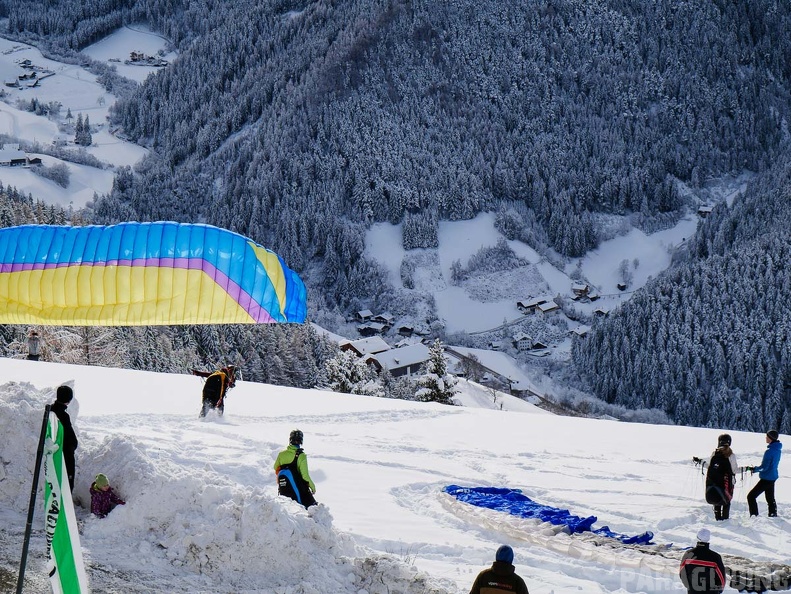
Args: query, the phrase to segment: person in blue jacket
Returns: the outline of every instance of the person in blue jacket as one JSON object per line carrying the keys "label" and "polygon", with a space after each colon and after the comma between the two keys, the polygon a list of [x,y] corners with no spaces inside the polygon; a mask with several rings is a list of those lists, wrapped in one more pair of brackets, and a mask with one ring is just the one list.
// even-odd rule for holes
{"label": "person in blue jacket", "polygon": [[747,467],[753,473],[758,472],[760,480],[747,496],[750,516],[758,516],[757,498],[761,493],[765,493],[769,517],[777,517],[777,506],[775,498],[775,481],[779,478],[778,467],[781,455],[782,445],[779,439],[779,433],[775,430],[769,430],[766,435],[767,448],[765,452],[760,466]]}

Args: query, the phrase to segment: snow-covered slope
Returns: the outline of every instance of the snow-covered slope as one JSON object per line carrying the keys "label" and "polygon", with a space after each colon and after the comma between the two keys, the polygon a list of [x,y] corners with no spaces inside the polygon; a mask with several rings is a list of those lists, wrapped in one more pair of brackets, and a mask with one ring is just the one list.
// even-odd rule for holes
{"label": "snow-covered slope", "polygon": [[[75,498],[85,506],[94,474],[104,472],[128,503],[100,521],[79,508],[77,516],[84,520],[82,543],[95,592],[272,592],[285,593],[466,592],[478,570],[489,564],[499,543],[515,546],[517,570],[526,578],[531,592],[651,592],[676,588],[676,577],[640,561],[640,553],[613,550],[593,556],[581,553],[584,541],[543,525],[526,526],[507,515],[477,513],[473,507],[450,503],[441,489],[447,484],[516,487],[535,500],[583,515],[595,515],[614,531],[635,535],[651,529],[658,544],[690,545],[699,526],[710,526],[716,551],[760,561],[786,562],[791,545],[791,492],[778,482],[779,519],[747,519],[745,496],[753,478],[738,484],[730,522],[714,523],[710,507],[704,503],[702,477],[690,458],[708,452],[716,442],[717,430],[642,425],[467,407],[450,407],[239,382],[228,398],[225,419],[198,420],[201,380],[196,377],[2,359],[0,363],[0,422],[3,432],[0,481],[1,565],[16,569],[42,407],[53,398],[49,388],[74,378],[80,443]],[[272,463],[295,426],[305,431],[305,446],[321,507],[310,512],[276,495]],[[26,592],[46,592],[40,507],[36,516]],[[741,464],[758,463],[764,446],[763,435],[734,432],[734,446]],[[489,404],[462,382],[461,402]]]}

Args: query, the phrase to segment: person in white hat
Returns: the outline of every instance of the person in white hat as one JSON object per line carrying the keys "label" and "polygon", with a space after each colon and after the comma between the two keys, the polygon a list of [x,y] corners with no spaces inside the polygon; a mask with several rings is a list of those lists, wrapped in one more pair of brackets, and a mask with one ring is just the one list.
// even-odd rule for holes
{"label": "person in white hat", "polygon": [[689,594],[721,594],[726,584],[725,576],[726,572],[721,556],[710,548],[711,532],[706,528],[701,528],[697,534],[697,543],[695,547],[687,551],[682,558],[679,571],[679,575],[684,586]]}

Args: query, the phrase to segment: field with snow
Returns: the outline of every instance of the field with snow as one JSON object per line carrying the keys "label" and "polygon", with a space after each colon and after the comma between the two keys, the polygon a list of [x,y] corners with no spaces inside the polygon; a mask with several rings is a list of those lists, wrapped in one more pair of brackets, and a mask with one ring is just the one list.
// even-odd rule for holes
{"label": "field with snow", "polygon": [[[77,151],[85,151],[107,165],[106,169],[85,166],[44,154],[30,152],[30,157],[41,157],[44,167],[65,163],[70,172],[70,184],[65,189],[25,168],[0,168],[0,181],[49,204],[82,208],[92,200],[95,194],[103,194],[111,191],[115,166],[133,166],[145,156],[146,149],[112,135],[107,126],[108,111],[117,99],[96,81],[96,76],[81,67],[44,58],[39,50],[32,46],[0,38],[0,73],[4,79],[23,72],[18,63],[29,59],[38,72],[46,74],[35,88],[4,88],[0,109],[0,133],[9,136],[13,141],[29,146],[36,144],[49,147],[56,139],[67,139],[69,143],[64,148]],[[142,25],[133,29],[126,27],[85,49],[84,53],[94,59],[115,64],[121,76],[140,81],[159,68],[127,65],[108,61],[129,56],[130,51],[140,51],[152,56],[165,49],[167,42]],[[93,141],[91,147],[79,148],[73,144],[75,120],[79,114],[90,119]],[[34,98],[44,104],[59,102],[62,107],[58,116],[39,115],[19,108],[19,101],[29,102]],[[69,122],[65,118],[70,109],[74,119]],[[167,53],[165,59],[173,59],[176,55]]]}
{"label": "field with snow", "polygon": [[[515,565],[533,594],[584,592],[669,592],[681,589],[676,573],[678,558],[702,525],[712,530],[712,548],[726,555],[726,563],[787,563],[791,542],[791,490],[786,485],[787,463],[781,462],[778,489],[779,518],[747,518],[745,495],[756,479],[748,476],[738,483],[730,520],[717,523],[703,499],[703,478],[691,457],[708,455],[716,444],[718,430],[632,424],[554,416],[503,394],[504,410],[483,390],[463,381],[457,408],[241,382],[229,393],[225,417],[199,420],[200,377],[0,359],[0,422],[4,435],[0,449],[0,583],[5,592],[14,586],[43,406],[51,401],[54,386],[74,379],[76,400],[70,407],[79,436],[76,490],[83,551],[94,592],[121,593],[154,592],[366,594],[393,593],[466,593],[478,571],[489,565],[499,544],[509,543],[516,552]],[[594,526],[634,535],[652,531],[656,547],[603,546],[582,534],[569,535],[553,526],[459,503],[441,490],[452,485],[514,487],[538,502],[599,518]],[[293,428],[301,428],[320,506],[309,511],[277,495],[272,464]],[[88,486],[97,472],[104,472],[127,503],[102,520],[87,514]],[[49,592],[44,571],[43,514],[38,499],[25,593]],[[763,434],[733,432],[733,446],[741,465],[758,464],[765,446]]]}

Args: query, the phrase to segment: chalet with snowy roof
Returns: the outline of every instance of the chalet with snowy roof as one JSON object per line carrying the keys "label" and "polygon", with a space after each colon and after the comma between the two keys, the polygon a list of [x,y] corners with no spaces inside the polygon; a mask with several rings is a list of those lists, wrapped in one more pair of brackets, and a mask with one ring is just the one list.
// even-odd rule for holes
{"label": "chalet with snowy roof", "polygon": [[27,165],[27,156],[24,151],[19,150],[19,144],[4,144],[2,150],[0,150],[0,166],[8,166],[12,167],[17,166],[23,166]]}
{"label": "chalet with snowy roof", "polygon": [[384,312],[373,316],[372,321],[377,322],[384,324],[385,326],[392,327],[394,320],[394,316],[389,312]]}
{"label": "chalet with snowy roof", "polygon": [[574,336],[581,338],[587,335],[590,331],[590,326],[580,325],[569,331]]}
{"label": "chalet with snowy roof", "polygon": [[525,351],[530,350],[533,346],[533,340],[531,336],[525,333],[517,333],[513,338],[513,343],[517,350],[521,351]]}
{"label": "chalet with snowy roof", "polygon": [[371,321],[360,325],[356,328],[359,334],[364,337],[369,337],[382,334],[387,331],[388,327],[381,323]]}
{"label": "chalet with snowy roof", "polygon": [[598,317],[604,317],[608,315],[609,311],[609,310],[603,307],[599,307],[593,311],[593,314]]}
{"label": "chalet with snowy roof", "polygon": [[557,315],[560,311],[560,306],[553,301],[541,304],[536,307],[538,312],[545,317],[553,316]]}
{"label": "chalet with snowy roof", "polygon": [[623,291],[625,291],[627,288],[627,284],[622,282],[619,283],[617,283],[616,287],[617,285],[618,290]]}
{"label": "chalet with snowy roof", "polygon": [[702,205],[698,207],[697,213],[701,218],[705,218],[711,214],[713,210],[713,206],[707,205]]}
{"label": "chalet with snowy roof", "polygon": [[430,352],[428,347],[421,343],[415,344],[395,349],[391,349],[368,357],[366,361],[380,371],[387,369],[393,377],[410,376],[419,372],[422,365],[426,363],[430,358]]}
{"label": "chalet with snowy roof", "polygon": [[536,298],[528,299],[517,301],[516,305],[519,310],[524,314],[534,314],[536,311],[538,306],[544,303],[547,303],[550,299],[547,297],[538,297]]}
{"label": "chalet with snowy roof", "polygon": [[490,350],[499,351],[504,350],[506,346],[506,345],[505,341],[499,340],[495,341],[488,342],[488,346]]}
{"label": "chalet with snowy roof", "polygon": [[366,322],[372,319],[373,314],[370,310],[366,309],[364,310],[358,311],[355,315],[356,320],[360,322]]}
{"label": "chalet with snowy roof", "polygon": [[587,296],[590,290],[590,286],[585,283],[574,283],[571,288],[573,294],[576,299]]}
{"label": "chalet with snowy roof", "polygon": [[406,337],[411,337],[415,330],[414,326],[405,324],[398,327],[397,332],[400,335]]}
{"label": "chalet with snowy roof", "polygon": [[361,339],[354,341],[345,342],[340,345],[340,349],[343,351],[353,351],[359,358],[389,350],[390,346],[379,336],[373,336],[373,337]]}

